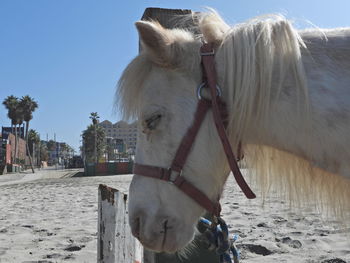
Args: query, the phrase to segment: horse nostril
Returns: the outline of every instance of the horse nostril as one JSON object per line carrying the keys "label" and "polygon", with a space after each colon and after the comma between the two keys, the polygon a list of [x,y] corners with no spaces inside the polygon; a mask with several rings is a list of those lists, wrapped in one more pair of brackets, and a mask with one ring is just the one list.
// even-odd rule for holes
{"label": "horse nostril", "polygon": [[163,234],[164,233],[165,235],[168,228],[167,226],[168,224],[168,220],[164,220],[163,224],[162,225],[163,227],[160,233],[162,233]]}
{"label": "horse nostril", "polygon": [[162,233],[166,234],[168,230],[174,228],[170,225],[169,224],[168,218],[167,220],[166,218],[163,222],[162,227],[163,227],[160,233],[164,234]]}

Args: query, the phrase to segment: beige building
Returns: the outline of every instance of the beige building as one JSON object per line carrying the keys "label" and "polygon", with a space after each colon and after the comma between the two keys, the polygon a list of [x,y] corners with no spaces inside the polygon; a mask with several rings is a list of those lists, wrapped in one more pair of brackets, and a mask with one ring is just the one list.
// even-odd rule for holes
{"label": "beige building", "polygon": [[102,121],[98,124],[105,129],[106,138],[107,137],[111,137],[117,139],[122,139],[126,145],[127,149],[131,149],[135,150],[136,146],[137,138],[137,122],[134,122],[130,124],[124,121],[120,121],[114,124],[113,123],[107,120]]}

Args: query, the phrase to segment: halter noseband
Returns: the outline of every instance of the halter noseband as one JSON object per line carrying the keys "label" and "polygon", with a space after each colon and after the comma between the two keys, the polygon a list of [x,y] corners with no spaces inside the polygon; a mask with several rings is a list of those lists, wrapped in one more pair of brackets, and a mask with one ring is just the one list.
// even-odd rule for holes
{"label": "halter noseband", "polygon": [[[203,84],[200,85],[197,92],[198,98],[198,102],[193,122],[182,139],[171,165],[169,168],[165,168],[140,164],[135,163],[133,173],[139,175],[149,177],[166,181],[172,184],[191,198],[204,208],[211,214],[216,216],[220,215],[221,208],[218,200],[212,201],[200,190],[188,181],[182,175],[182,170],[193,145],[196,136],[208,110],[211,108],[213,113],[215,125],[226,155],[231,171],[232,171],[237,183],[247,198],[252,199],[256,197],[244,179],[237,164],[237,160],[232,150],[225,130],[227,114],[225,103],[220,99],[221,91],[217,86],[214,56],[214,50],[211,44],[204,43],[200,48],[201,53],[203,72]],[[210,89],[211,101],[201,97],[201,89],[206,86]]]}

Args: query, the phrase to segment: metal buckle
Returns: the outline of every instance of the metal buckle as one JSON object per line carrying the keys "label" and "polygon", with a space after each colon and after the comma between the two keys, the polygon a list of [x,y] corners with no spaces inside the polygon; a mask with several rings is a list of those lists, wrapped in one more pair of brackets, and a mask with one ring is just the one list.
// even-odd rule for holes
{"label": "metal buckle", "polygon": [[[197,96],[200,101],[202,99],[201,92],[204,86],[205,88],[206,84],[205,82],[204,82],[200,84],[197,89]],[[217,84],[216,87],[216,92],[218,97],[221,97],[222,93],[220,88]]]}
{"label": "metal buckle", "polygon": [[215,55],[215,53],[214,48],[212,51],[208,52],[201,52],[200,55],[203,56],[210,56]]}
{"label": "metal buckle", "polygon": [[[182,176],[182,170],[181,168],[180,172],[177,172],[171,169],[171,167],[168,168],[169,173],[170,177],[169,175],[169,179],[168,183],[173,184],[174,184],[174,183],[178,177]],[[174,177],[176,178],[172,178],[173,171],[175,173],[176,173],[178,174]]]}

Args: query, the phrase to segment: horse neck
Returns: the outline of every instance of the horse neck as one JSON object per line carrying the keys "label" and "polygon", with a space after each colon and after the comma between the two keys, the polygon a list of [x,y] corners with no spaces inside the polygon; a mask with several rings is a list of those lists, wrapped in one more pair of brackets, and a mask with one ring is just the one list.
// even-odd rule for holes
{"label": "horse neck", "polygon": [[[310,31],[301,34],[307,45],[307,50],[301,51],[301,60],[303,64],[307,81],[307,97],[303,96],[303,92],[298,85],[299,81],[291,68],[287,70],[284,80],[281,85],[276,77],[271,78],[271,98],[268,112],[259,120],[254,120],[248,124],[245,133],[245,142],[249,144],[266,145],[293,154],[311,162],[317,166],[334,173],[344,174],[349,172],[349,168],[346,159],[350,158],[350,153],[347,132],[350,128],[348,123],[350,104],[347,99],[350,95],[348,84],[350,80],[350,66],[349,62],[350,54],[350,30],[346,31],[347,38],[343,30],[339,30],[340,36],[335,29],[327,39],[320,39],[320,35]],[[343,148],[341,157],[337,152]],[[335,133],[339,136],[329,136]],[[278,72],[275,67],[274,72]],[[278,96],[275,96],[277,90]]]}
{"label": "horse neck", "polygon": [[[275,41],[268,31],[264,32],[264,41],[257,41],[256,31],[247,29],[243,34],[238,30],[237,34],[225,41],[217,52],[217,66],[219,82],[223,89],[223,95],[229,108],[229,132],[234,148],[240,140],[245,144],[250,143],[270,145],[274,142],[273,138],[282,131],[273,131],[271,125],[272,121],[278,123],[280,118],[284,119],[293,117],[292,123],[301,123],[307,109],[299,106],[303,104],[307,106],[307,98],[306,79],[304,74],[303,65],[300,59],[301,54],[299,45],[304,46],[298,34],[286,24],[289,30]],[[296,116],[294,109],[298,109],[300,114]],[[247,38],[245,34],[252,35]]]}

